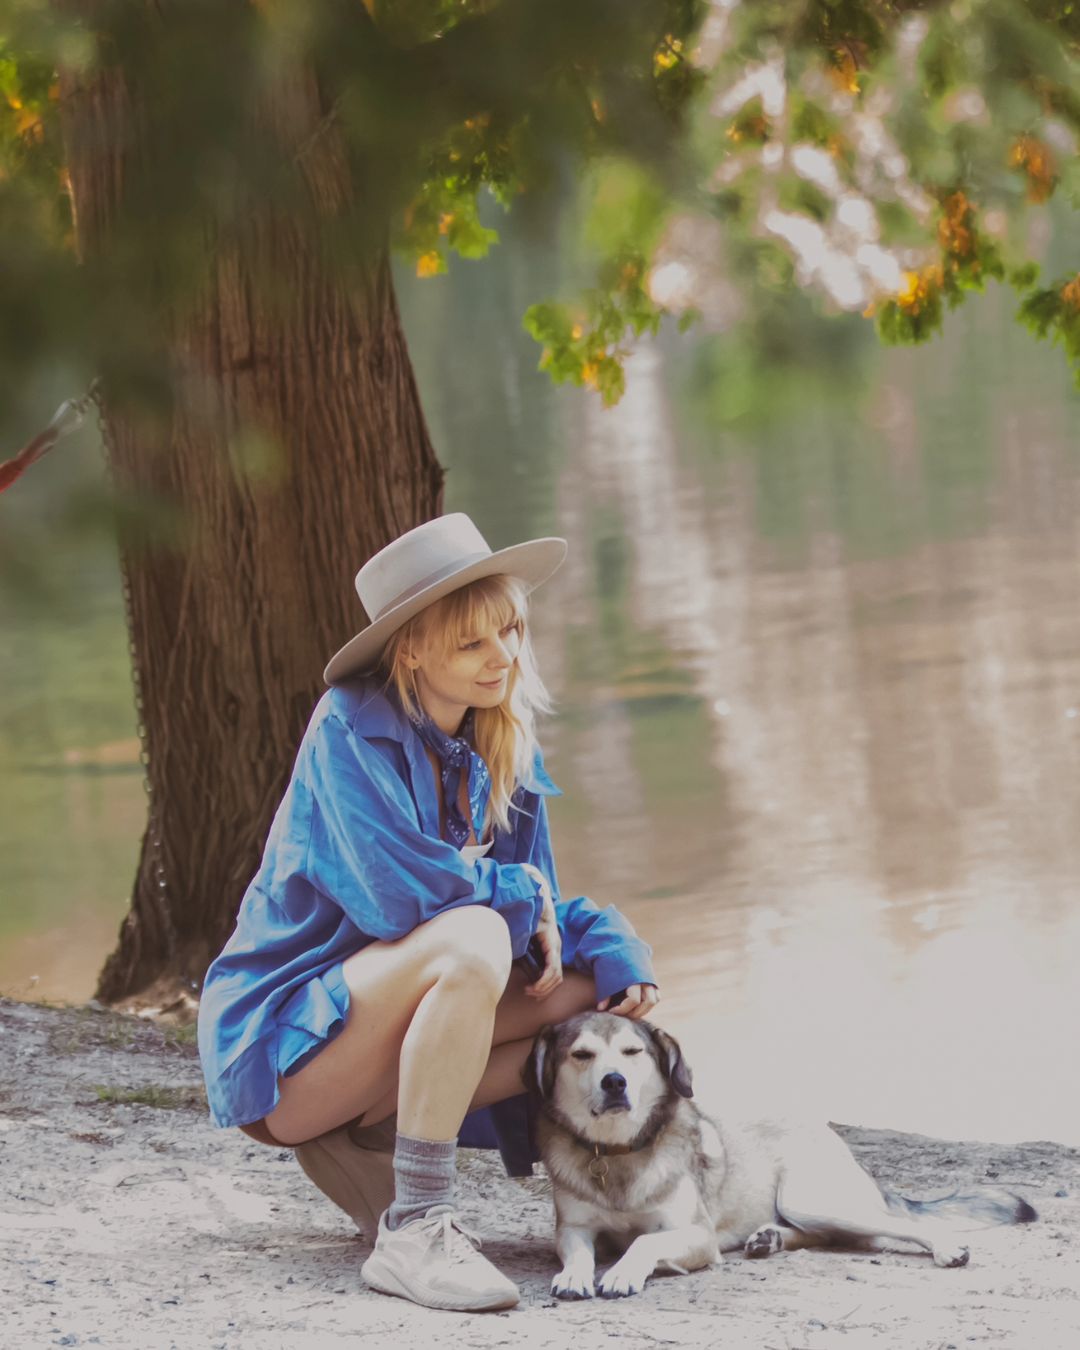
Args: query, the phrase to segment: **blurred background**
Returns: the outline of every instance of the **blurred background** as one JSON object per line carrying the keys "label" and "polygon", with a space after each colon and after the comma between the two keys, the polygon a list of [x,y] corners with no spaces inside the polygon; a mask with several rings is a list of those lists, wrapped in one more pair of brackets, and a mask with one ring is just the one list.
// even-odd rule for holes
{"label": "blurred background", "polygon": [[[561,276],[560,230],[523,232],[512,221],[484,264],[452,259],[447,275],[421,280],[403,266],[395,279],[435,450],[448,470],[445,509],[469,511],[495,548],[544,532],[569,538],[569,561],[534,601],[535,642],[558,712],[541,731],[550,772],[565,794],[551,805],[561,890],[619,906],[653,945],[663,994],[660,1021],[682,1039],[705,1102],[735,1102],[737,1093],[844,1121],[957,1137],[1080,1141],[1074,1028],[1080,1024],[1078,775],[1080,726],[1080,401],[1065,363],[1015,325],[1012,302],[995,288],[946,319],[944,336],[926,347],[885,349],[858,317],[816,321],[794,300],[772,318],[771,342],[750,341],[744,328],[643,341],[628,363],[626,397],[610,410],[590,391],[552,387],[520,322],[525,307]],[[110,533],[78,503],[100,492],[105,472],[96,428],[89,422],[18,484],[18,512],[4,515],[6,585],[0,589],[0,833],[0,992],[17,998],[87,999],[127,908],[146,813],[118,569]],[[79,389],[57,369],[25,393],[46,414]]]}

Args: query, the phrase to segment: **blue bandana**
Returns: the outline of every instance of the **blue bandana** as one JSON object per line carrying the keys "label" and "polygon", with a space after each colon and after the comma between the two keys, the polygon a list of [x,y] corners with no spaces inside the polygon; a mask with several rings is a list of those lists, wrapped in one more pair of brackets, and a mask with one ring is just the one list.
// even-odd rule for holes
{"label": "blue bandana", "polygon": [[[474,709],[469,707],[462,722],[459,737],[453,737],[442,731],[425,712],[418,718],[410,716],[409,720],[421,739],[435,754],[441,766],[441,777],[446,819],[446,829],[451,841],[460,849],[466,844],[470,833],[470,824],[462,814],[459,803],[462,773],[468,786],[470,777],[469,770],[472,758],[471,744],[474,728]],[[485,778],[483,774],[477,774],[475,794],[470,793],[470,812],[474,814]]]}

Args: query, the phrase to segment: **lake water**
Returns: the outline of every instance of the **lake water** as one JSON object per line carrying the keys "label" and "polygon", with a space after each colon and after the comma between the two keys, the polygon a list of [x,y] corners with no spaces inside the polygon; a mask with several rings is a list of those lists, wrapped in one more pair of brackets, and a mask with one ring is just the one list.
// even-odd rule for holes
{"label": "lake water", "polygon": [[[1080,1144],[1080,1100],[1074,1046],[1080,1018],[1080,811],[1080,472],[1077,399],[1060,355],[1027,339],[993,296],[951,319],[945,340],[921,350],[879,351],[869,334],[847,385],[792,389],[732,376],[700,341],[645,348],[630,361],[627,397],[611,412],[579,393],[550,389],[518,324],[537,282],[523,254],[401,290],[426,409],[448,476],[446,509],[468,509],[497,547],[536,533],[568,537],[569,562],[535,598],[535,642],[559,711],[542,732],[550,771],[565,793],[551,808],[562,891],[619,905],[654,946],[663,997],[661,1020],[682,1039],[706,1103],[752,1098],[849,1122],[1004,1141],[1041,1137]],[[123,915],[144,813],[116,568],[100,535],[70,531],[47,503],[62,483],[59,451],[36,467],[22,537],[51,599],[1,590],[0,816],[5,861],[0,881],[0,991],[19,997],[87,998]],[[65,452],[87,479],[99,472],[89,431]]]}

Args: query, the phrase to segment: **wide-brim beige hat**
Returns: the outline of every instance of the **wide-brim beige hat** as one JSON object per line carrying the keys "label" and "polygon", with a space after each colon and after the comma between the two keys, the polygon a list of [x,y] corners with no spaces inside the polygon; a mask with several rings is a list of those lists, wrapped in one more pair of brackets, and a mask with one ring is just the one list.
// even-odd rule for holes
{"label": "wide-brim beige hat", "polygon": [[443,596],[479,578],[503,573],[521,580],[529,592],[549,578],[564,560],[567,550],[566,540],[558,537],[539,538],[493,552],[471,519],[463,513],[451,513],[427,522],[403,534],[374,555],[356,574],[355,587],[371,623],[335,653],[324,670],[325,683],[335,685],[373,670],[389,637],[413,616]]}

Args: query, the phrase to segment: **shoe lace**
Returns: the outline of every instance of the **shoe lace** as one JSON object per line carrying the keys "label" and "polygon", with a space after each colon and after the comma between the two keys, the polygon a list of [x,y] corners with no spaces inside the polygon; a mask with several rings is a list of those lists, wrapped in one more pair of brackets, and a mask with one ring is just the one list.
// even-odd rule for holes
{"label": "shoe lace", "polygon": [[452,1212],[447,1211],[437,1217],[440,1226],[444,1253],[448,1262],[457,1263],[471,1259],[477,1249],[483,1247],[482,1239],[464,1225],[460,1221]]}

